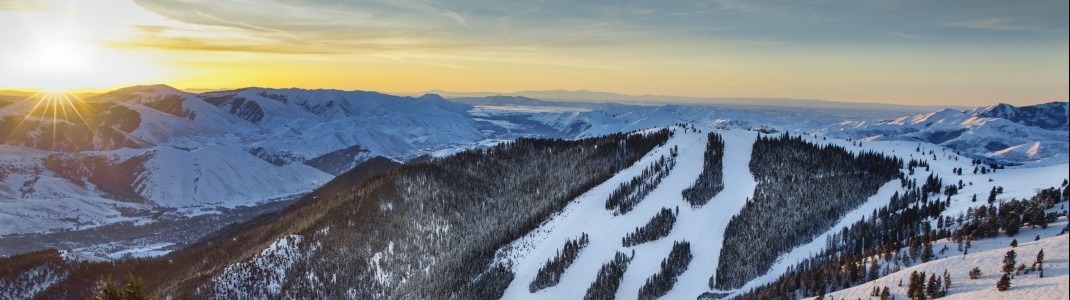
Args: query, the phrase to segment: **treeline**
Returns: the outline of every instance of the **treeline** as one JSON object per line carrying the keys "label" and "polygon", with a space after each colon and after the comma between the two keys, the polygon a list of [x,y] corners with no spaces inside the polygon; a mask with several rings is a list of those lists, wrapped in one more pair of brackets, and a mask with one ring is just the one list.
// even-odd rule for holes
{"label": "treeline", "polygon": [[1013,236],[1017,234],[1022,226],[1027,225],[1033,227],[1047,228],[1048,224],[1057,220],[1061,214],[1056,212],[1045,213],[1045,209],[1053,208],[1055,203],[1066,199],[1067,189],[1061,189],[1053,187],[1038,191],[1038,193],[1029,199],[1022,200],[1014,199],[998,203],[997,207],[993,202],[986,206],[981,206],[968,210],[965,215],[960,215],[955,218],[948,217],[945,222],[949,226],[952,221],[956,222],[957,228],[951,235],[952,240],[960,243],[964,241],[995,237],[1001,232],[1009,236]]}
{"label": "treeline", "polygon": [[579,254],[581,250],[589,244],[589,236],[584,232],[578,239],[571,239],[566,242],[562,249],[558,251],[554,258],[550,259],[538,270],[534,279],[529,285],[529,291],[533,293],[539,290],[557,285],[559,283],[561,274],[570,266]]}
{"label": "treeline", "polygon": [[605,205],[606,209],[614,212],[614,214],[625,214],[629,212],[637,205],[653,190],[657,187],[675,165],[676,161],[676,154],[675,149],[670,149],[671,155],[667,158],[662,155],[659,159],[643,170],[641,174],[622,184],[609,195]]}
{"label": "treeline", "polygon": [[775,137],[759,136],[754,145],[749,167],[757,182],[753,198],[748,200],[743,209],[731,219],[728,225],[718,267],[710,283],[711,288],[724,289],[738,288],[746,282],[766,272],[778,256],[824,232],[846,213],[864,202],[885,183],[902,175],[899,170],[904,163],[897,158],[873,152],[853,154],[842,147],[833,145],[814,145],[798,137],[786,135]]}
{"label": "treeline", "polygon": [[[791,268],[775,281],[742,295],[737,299],[793,299],[820,295],[827,291],[842,289],[877,279],[919,261],[924,262],[934,259],[948,249],[933,249],[932,242],[947,238],[958,243],[958,250],[968,254],[970,241],[994,236],[1000,232],[1013,236],[1023,224],[1010,221],[1031,211],[1053,208],[1054,204],[1067,198],[1067,189],[1050,188],[1039,191],[1036,195],[1026,200],[1014,199],[1001,203],[998,207],[992,204],[981,206],[954,217],[941,215],[950,204],[950,199],[944,200],[922,193],[920,188],[916,187],[901,196],[897,193],[891,197],[889,205],[873,211],[870,217],[859,220],[839,233],[831,235],[823,251]],[[1046,215],[1044,222],[1039,219],[1025,223],[1031,226],[1046,226],[1047,222],[1058,218],[1059,212]],[[926,287],[924,295],[940,295],[940,290]],[[883,266],[877,264],[877,259],[884,259]],[[949,280],[944,278],[942,284],[949,285]],[[919,291],[916,286],[913,295],[917,296]]]}
{"label": "treeline", "polygon": [[692,207],[700,207],[706,204],[724,188],[723,175],[723,168],[724,142],[720,135],[710,132],[708,136],[707,146],[704,155],[704,162],[703,169],[695,183],[682,192],[683,199],[690,203]]}
{"label": "treeline", "polygon": [[647,279],[644,284],[639,290],[638,299],[643,300],[649,300],[656,299],[668,293],[676,282],[678,276],[687,270],[689,264],[693,257],[691,253],[689,241],[676,241],[673,245],[668,257],[662,260],[660,267],[660,271]]}
{"label": "treeline", "polygon": [[617,252],[612,260],[604,264],[600,269],[593,283],[587,290],[584,297],[585,300],[614,300],[616,292],[620,285],[624,275],[627,270],[629,264],[634,256],[628,256],[621,252]]}
{"label": "treeline", "polygon": [[656,240],[664,237],[668,235],[672,229],[676,220],[676,213],[667,208],[662,208],[648,223],[641,227],[639,227],[633,232],[626,234],[622,239],[622,243],[624,247],[628,247]]}

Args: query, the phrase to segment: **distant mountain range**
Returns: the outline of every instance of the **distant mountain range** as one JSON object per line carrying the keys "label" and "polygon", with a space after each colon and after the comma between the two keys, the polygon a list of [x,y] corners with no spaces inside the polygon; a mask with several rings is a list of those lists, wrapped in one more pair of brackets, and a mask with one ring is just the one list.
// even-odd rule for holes
{"label": "distant mountain range", "polygon": [[543,90],[523,91],[508,93],[482,92],[456,92],[440,90],[433,90],[426,93],[441,95],[450,99],[465,98],[512,97],[539,99],[544,101],[563,102],[616,103],[656,105],[669,104],[698,105],[711,105],[745,107],[794,107],[831,108],[837,110],[864,109],[907,112],[928,111],[951,107],[964,109],[969,107],[964,106],[934,105],[906,105],[871,102],[852,102],[811,99],[776,98],[738,97],[695,97],[647,94],[643,95],[628,95],[609,92],[582,90]]}
{"label": "distant mountain range", "polygon": [[1068,140],[1068,102],[1052,102],[1037,105],[1018,107],[1003,103],[991,106],[966,110],[946,109],[934,112],[878,121],[847,121],[831,127],[825,133],[830,136],[872,140],[899,140],[925,142],[944,146],[977,158],[985,158],[998,162],[1015,164],[1019,163],[1066,162],[1069,149]]}

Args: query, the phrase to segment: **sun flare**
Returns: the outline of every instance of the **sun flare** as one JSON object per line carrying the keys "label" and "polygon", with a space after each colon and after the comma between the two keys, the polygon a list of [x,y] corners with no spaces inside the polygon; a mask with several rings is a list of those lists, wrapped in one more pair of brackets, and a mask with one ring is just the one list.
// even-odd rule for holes
{"label": "sun flare", "polygon": [[50,72],[55,72],[74,71],[82,68],[85,64],[89,50],[86,46],[74,41],[57,39],[42,42],[36,48],[31,60],[33,65],[43,71]]}

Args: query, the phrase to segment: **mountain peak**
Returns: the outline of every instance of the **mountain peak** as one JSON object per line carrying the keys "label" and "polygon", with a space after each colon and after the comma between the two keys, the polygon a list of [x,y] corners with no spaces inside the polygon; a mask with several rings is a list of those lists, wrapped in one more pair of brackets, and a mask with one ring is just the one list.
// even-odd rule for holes
{"label": "mountain peak", "polygon": [[187,93],[170,86],[163,84],[156,84],[152,85],[140,85],[122,88],[93,97],[92,100],[99,101],[128,101],[143,102],[147,100],[153,100],[169,96],[182,96],[187,94]]}
{"label": "mountain peak", "polygon": [[977,113],[977,116],[989,118],[1001,118],[1013,122],[1028,126],[1038,127],[1043,129],[1059,131],[1068,131],[1068,121],[1067,102],[1051,102],[1040,104],[1016,107],[1016,106],[1004,103],[999,103],[988,107]]}

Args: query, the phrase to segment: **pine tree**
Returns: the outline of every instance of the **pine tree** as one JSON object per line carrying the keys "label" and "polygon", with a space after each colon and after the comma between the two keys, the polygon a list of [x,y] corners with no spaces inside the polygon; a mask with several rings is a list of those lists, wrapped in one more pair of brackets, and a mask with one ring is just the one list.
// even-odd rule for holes
{"label": "pine tree", "polygon": [[883,300],[889,300],[893,297],[891,297],[889,288],[886,285],[882,290],[880,294],[880,299]]}
{"label": "pine tree", "polygon": [[875,280],[880,277],[879,276],[879,267],[877,263],[876,259],[871,259],[869,268],[867,276],[867,281],[871,281]]}
{"label": "pine tree", "polygon": [[938,281],[936,274],[931,274],[928,280],[925,290],[925,295],[929,297],[935,298],[939,289],[941,285]]}
{"label": "pine tree", "polygon": [[933,258],[934,254],[933,252],[932,245],[929,241],[924,244],[923,250],[921,254],[921,258],[923,262],[927,262],[931,260]]}
{"label": "pine tree", "polygon": [[1010,278],[1008,274],[1003,274],[999,280],[996,285],[998,291],[1004,291],[1008,290],[1011,286]]}
{"label": "pine tree", "polygon": [[907,294],[911,299],[918,300],[922,300],[926,299],[925,287],[926,285],[925,280],[926,276],[924,272],[918,273],[916,271],[912,273],[909,284]]}
{"label": "pine tree", "polygon": [[980,271],[979,267],[974,267],[969,273],[969,278],[973,280],[978,279],[979,279],[982,274],[981,269]]}
{"label": "pine tree", "polygon": [[945,271],[943,275],[943,286],[942,291],[940,296],[943,296],[947,294],[949,290],[951,283],[951,278],[949,273],[946,268]]}
{"label": "pine tree", "polygon": [[1002,271],[1004,275],[1008,275],[1015,271],[1016,257],[1016,252],[1013,250],[1009,250],[1005,255],[1003,262]]}

